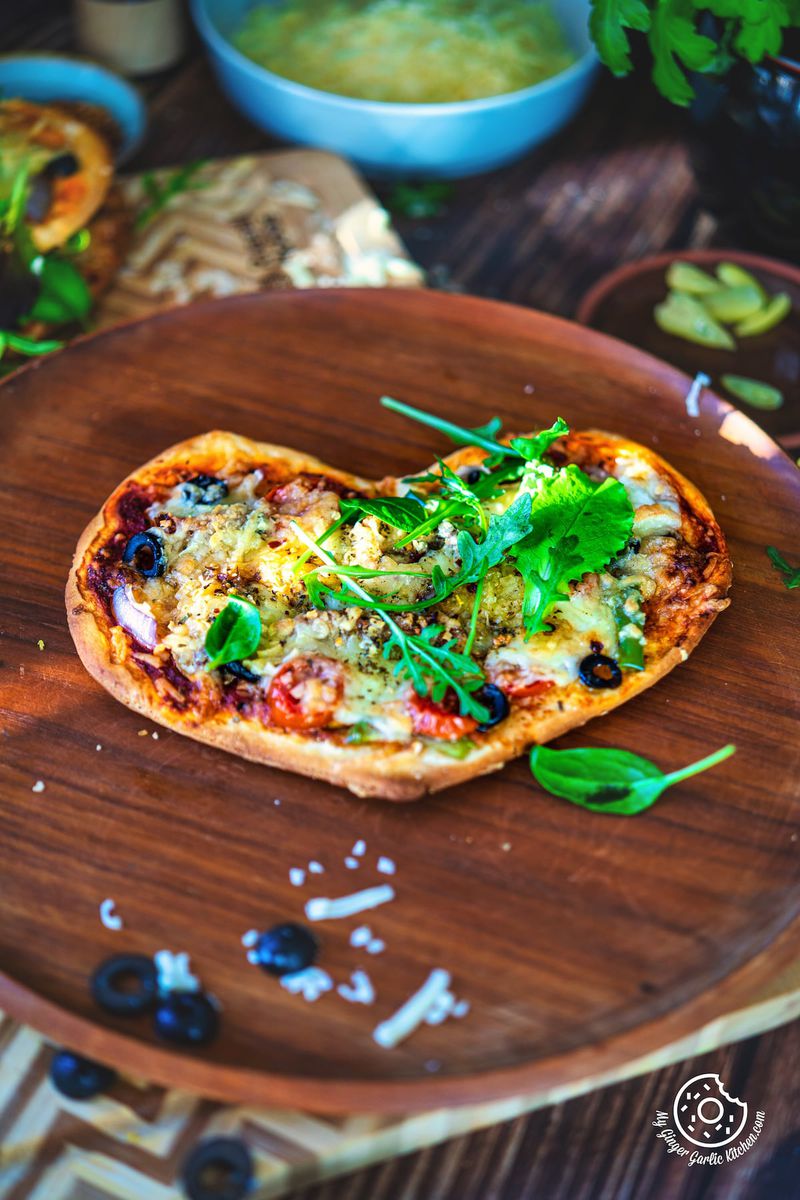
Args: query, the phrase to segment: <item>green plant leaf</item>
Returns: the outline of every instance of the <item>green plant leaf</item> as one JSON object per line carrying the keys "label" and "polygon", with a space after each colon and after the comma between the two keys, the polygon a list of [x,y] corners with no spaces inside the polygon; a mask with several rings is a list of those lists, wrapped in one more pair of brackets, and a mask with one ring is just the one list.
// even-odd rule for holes
{"label": "green plant leaf", "polygon": [[775,546],[766,546],[766,552],[769,559],[775,569],[782,575],[784,584],[786,588],[791,590],[800,586],[800,566],[796,567],[792,567],[780,553]]}
{"label": "green plant leaf", "polygon": [[85,279],[71,263],[53,253],[33,259],[31,265],[32,273],[40,277],[41,291],[29,315],[29,319],[40,320],[50,324],[63,324],[84,320],[91,308],[92,297]]}
{"label": "green plant leaf", "polygon": [[56,340],[36,340],[8,331],[0,331],[0,359],[7,348],[14,350],[18,353],[30,357],[48,354],[63,347],[64,342]]}
{"label": "green plant leaf", "polygon": [[384,646],[383,654],[386,659],[392,659],[396,650],[399,655],[393,666],[393,673],[400,678],[407,678],[419,696],[431,695],[434,703],[441,703],[449,690],[458,698],[460,713],[482,722],[488,719],[489,710],[472,695],[484,685],[485,678],[481,669],[472,658],[458,650],[455,640],[436,645],[436,640],[444,632],[441,625],[429,625],[418,635],[407,633],[393,622],[390,625],[391,634]]}
{"label": "green plant leaf", "polygon": [[569,432],[569,427],[562,417],[558,417],[554,424],[548,429],[528,437],[518,437],[511,439],[510,446],[515,450],[528,462],[538,462],[556,440]]}
{"label": "green plant leaf", "polygon": [[633,524],[634,510],[622,484],[610,477],[598,485],[572,463],[549,480],[543,480],[533,500],[529,535],[510,550],[524,581],[523,619],[528,637],[546,629],[546,616],[554,603],[569,598],[568,585],[589,572],[602,570],[622,549],[629,540]]}
{"label": "green plant leaf", "polygon": [[544,746],[535,746],[530,753],[531,770],[538,783],[548,792],[592,811],[620,815],[635,815],[650,807],[668,787],[710,768],[730,757],[735,751],[735,745],[729,744],[712,754],[684,768],[665,775],[654,763],[625,750],[583,748],[571,750],[557,750]]}
{"label": "green plant leaf", "polygon": [[360,498],[344,498],[340,500],[340,512],[349,519],[359,519],[364,515],[372,515],[389,525],[402,530],[412,530],[418,525],[425,512],[423,503],[415,497],[381,497],[372,499]]}
{"label": "green plant leaf", "polygon": [[652,76],[655,84],[666,98],[681,106],[688,106],[694,96],[694,91],[681,67],[696,71],[705,71],[714,64],[718,48],[713,40],[698,33],[695,25],[696,13],[692,0],[657,0],[653,10],[648,38],[654,61]]}
{"label": "green plant leaf", "polygon": [[626,30],[648,32],[651,22],[651,14],[646,0],[592,0],[589,26],[591,34],[603,63],[617,76],[626,75],[631,69],[630,44]]}
{"label": "green plant leaf", "polygon": [[191,190],[198,190],[209,186],[209,182],[195,179],[196,173],[207,164],[208,159],[200,159],[177,168],[166,176],[160,183],[152,172],[147,172],[142,179],[143,187],[150,202],[138,212],[135,221],[135,228],[140,231],[178,194]]}
{"label": "green plant leaf", "polygon": [[209,659],[206,669],[211,670],[230,662],[237,661],[251,657],[258,650],[262,627],[259,609],[245,598],[230,594],[227,603],[210,626],[205,639],[205,649]]}

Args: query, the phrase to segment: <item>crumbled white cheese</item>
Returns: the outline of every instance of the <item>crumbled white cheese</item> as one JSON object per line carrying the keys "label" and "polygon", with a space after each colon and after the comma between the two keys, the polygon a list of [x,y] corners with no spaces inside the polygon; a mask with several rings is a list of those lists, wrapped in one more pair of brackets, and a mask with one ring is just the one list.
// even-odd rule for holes
{"label": "crumbled white cheese", "polygon": [[396,871],[396,865],[393,860],[385,856],[381,856],[378,861],[377,868],[378,872],[388,875],[394,875]]}
{"label": "crumbled white cheese", "polygon": [[317,861],[311,861],[308,865],[308,869],[310,873],[315,874],[320,874],[324,873],[324,867]]}
{"label": "crumbled white cheese", "polygon": [[354,947],[360,947],[365,946],[371,941],[372,937],[370,926],[362,925],[352,931],[350,938],[350,945]]}
{"label": "crumbled white cheese", "polygon": [[698,373],[695,377],[685,399],[685,403],[687,415],[694,418],[699,417],[699,400],[702,390],[710,384],[710,377],[703,373]]}
{"label": "crumbled white cheese", "polygon": [[197,992],[201,990],[201,985],[199,979],[191,973],[189,954],[185,952],[174,954],[167,950],[162,950],[155,953],[153,957],[158,973],[158,989],[163,995],[172,992]]}
{"label": "crumbled white cheese", "polygon": [[378,885],[343,897],[332,899],[324,897],[313,898],[305,904],[305,916],[312,921],[344,918],[391,901],[395,895],[394,889],[389,885]]}
{"label": "crumbled white cheese", "polygon": [[454,996],[449,990],[445,990],[430,1007],[425,1018],[425,1023],[431,1025],[438,1025],[444,1022],[452,1011],[454,1002]]}
{"label": "crumbled white cheese", "polygon": [[363,839],[359,839],[354,845],[351,852],[355,857],[362,857],[366,851],[366,844]]}
{"label": "crumbled white cheese", "polygon": [[337,990],[342,997],[350,1002],[369,1005],[373,1003],[375,998],[375,991],[369,976],[363,970],[355,970],[351,975],[351,984],[340,984]]}
{"label": "crumbled white cheese", "polygon": [[448,991],[451,979],[449,971],[436,967],[430,974],[420,989],[415,993],[388,1019],[377,1026],[373,1032],[373,1039],[383,1048],[393,1048],[413,1033],[425,1020],[428,1014],[444,993]]}
{"label": "crumbled white cheese", "polygon": [[114,911],[115,907],[115,900],[108,898],[102,901],[99,907],[99,913],[101,922],[106,928],[116,931],[123,929],[123,922],[121,917]]}
{"label": "crumbled white cheese", "polygon": [[321,995],[333,989],[333,981],[327,972],[317,967],[310,967],[301,971],[282,976],[280,982],[283,988],[293,994],[302,994],[305,1000],[312,1002],[316,1001]]}
{"label": "crumbled white cheese", "polygon": [[41,780],[37,780],[32,787],[31,790],[34,793],[41,793],[45,791],[45,783]]}
{"label": "crumbled white cheese", "polygon": [[242,934],[241,942],[244,947],[249,948],[253,947],[258,941],[260,936],[259,931],[255,929],[252,929],[247,931],[243,936]]}
{"label": "crumbled white cheese", "polygon": [[380,953],[385,949],[385,945],[384,941],[378,938],[372,938],[366,945],[366,952],[372,955]]}
{"label": "crumbled white cheese", "polygon": [[344,860],[345,866],[349,869],[355,869],[361,866],[360,860],[351,856],[347,856]]}
{"label": "crumbled white cheese", "polygon": [[306,877],[306,873],[302,868],[292,867],[289,871],[289,878],[292,886],[298,887],[304,884]]}
{"label": "crumbled white cheese", "polygon": [[452,1016],[456,1018],[464,1018],[469,1012],[471,1007],[468,1001],[462,999],[455,1003],[452,1010]]}

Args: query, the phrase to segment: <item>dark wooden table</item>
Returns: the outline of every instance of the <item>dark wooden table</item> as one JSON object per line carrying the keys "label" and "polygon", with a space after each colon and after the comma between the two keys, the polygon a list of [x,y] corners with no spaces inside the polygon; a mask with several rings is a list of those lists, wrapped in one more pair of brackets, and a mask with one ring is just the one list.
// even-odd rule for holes
{"label": "dark wooden table", "polygon": [[[791,1200],[800,1197],[800,1025],[796,1024],[429,1150],[296,1194],[291,1200]],[[700,208],[686,156],[681,116],[657,100],[644,81],[619,83],[603,79],[575,124],[539,152],[500,172],[458,183],[441,217],[427,221],[395,220],[413,256],[429,271],[431,283],[572,316],[581,295],[593,281],[618,263],[665,249],[714,244],[715,224]],[[218,90],[196,44],[180,67],[143,83],[150,106],[150,132],[133,169],[266,148],[270,139],[240,118]],[[651,1125],[657,1108],[668,1109],[678,1087],[693,1075],[717,1071],[731,1092],[767,1114],[763,1132],[755,1146],[737,1162],[720,1166],[691,1166],[667,1153]],[[72,48],[69,14],[65,0],[0,1],[0,50]],[[384,202],[391,189],[375,184]]]}

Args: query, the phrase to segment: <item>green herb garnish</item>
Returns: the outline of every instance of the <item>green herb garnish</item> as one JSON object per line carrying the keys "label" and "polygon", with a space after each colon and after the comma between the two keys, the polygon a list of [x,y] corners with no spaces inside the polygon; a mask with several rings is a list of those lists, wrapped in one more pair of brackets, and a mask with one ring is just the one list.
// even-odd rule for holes
{"label": "green herb garnish", "polygon": [[415,219],[433,218],[441,215],[454,193],[454,185],[441,181],[430,181],[419,184],[398,183],[389,195],[387,203],[390,210],[395,214]]}
{"label": "green herb garnish", "polygon": [[[795,0],[630,0],[591,0],[590,31],[602,61],[616,76],[627,75],[632,68],[628,30],[637,31],[647,36],[653,60],[652,78],[659,90],[676,105],[687,106],[695,96],[685,72],[720,73],[727,71],[738,57],[755,64],[768,54],[775,55],[780,52],[784,29],[800,25],[800,11]],[[706,11],[713,13],[721,30],[720,43],[699,33],[699,23]]]}
{"label": "green herb garnish", "polygon": [[792,567],[780,553],[775,546],[766,546],[766,553],[773,566],[782,576],[785,587],[790,590],[795,588],[800,587],[800,566],[796,567]]}
{"label": "green herb garnish", "polygon": [[8,331],[0,331],[0,359],[8,348],[26,356],[35,356],[47,354],[63,347],[64,342],[56,340],[43,340],[39,341]]}
{"label": "green herb garnish", "polygon": [[[390,636],[384,647],[384,657],[389,658],[395,650],[400,655],[393,669],[396,676],[408,678],[420,696],[431,694],[435,702],[439,703],[450,689],[458,699],[460,712],[482,722],[488,719],[488,710],[476,700],[473,694],[481,688],[485,682],[482,670],[470,657],[458,651],[454,640],[440,645],[433,644],[443,631],[441,626],[428,626],[418,636],[404,631],[386,610],[378,607],[375,601],[355,580],[344,577],[343,582],[345,588],[358,598],[357,603],[368,602],[390,630]],[[293,520],[292,527],[297,537],[332,570],[338,570],[340,565]]]}
{"label": "green herb garnish", "polygon": [[530,755],[531,770],[538,783],[547,791],[591,811],[621,815],[634,815],[650,807],[668,787],[708,769],[730,757],[735,751],[735,745],[729,744],[712,754],[684,768],[665,774],[654,764],[646,759],[624,750],[583,748],[571,750],[556,750],[543,746],[534,746]]}
{"label": "green herb garnish", "polygon": [[525,540],[510,550],[524,581],[523,619],[528,637],[546,629],[546,616],[555,603],[569,599],[568,585],[589,572],[602,570],[629,540],[633,524],[633,508],[623,485],[610,477],[598,485],[574,465],[570,465],[543,483],[532,506],[530,531]]}
{"label": "green herb garnish", "polygon": [[755,408],[766,411],[775,411],[784,404],[784,396],[779,389],[761,381],[746,377],[730,374],[723,374],[719,379],[726,390],[735,398]]}
{"label": "green herb garnish", "polygon": [[424,511],[422,501],[412,496],[407,497],[347,498],[340,499],[340,511],[347,520],[359,519],[366,515],[372,515],[392,527],[407,531],[416,528]]}
{"label": "green herb garnish", "polygon": [[159,182],[153,172],[146,172],[142,177],[142,183],[149,201],[147,205],[138,212],[135,222],[135,228],[140,231],[160,212],[164,209],[171,199],[181,193],[192,190],[198,190],[208,186],[208,182],[195,179],[197,172],[208,163],[208,159],[200,159],[175,169]]}
{"label": "green herb garnish", "polygon": [[29,319],[38,320],[54,325],[83,321],[91,310],[92,298],[88,285],[78,270],[68,261],[52,252],[45,256],[37,256],[30,263],[31,272],[40,279],[41,290],[33,307],[28,315]]}
{"label": "green herb garnish", "polygon": [[257,650],[260,642],[262,625],[259,609],[245,598],[230,594],[227,603],[210,626],[205,639],[205,650],[208,656],[207,671],[234,661],[238,661],[251,657]]}

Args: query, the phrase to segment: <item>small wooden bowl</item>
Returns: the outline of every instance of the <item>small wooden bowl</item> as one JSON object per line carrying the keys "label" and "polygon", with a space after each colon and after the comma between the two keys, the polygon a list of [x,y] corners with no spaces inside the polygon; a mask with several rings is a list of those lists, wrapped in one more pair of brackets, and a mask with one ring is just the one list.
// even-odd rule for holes
{"label": "small wooden bowl", "polygon": [[[786,403],[777,411],[761,411],[744,404],[737,405],[791,451],[800,448],[800,268],[774,259],[727,249],[706,249],[662,254],[628,263],[602,277],[584,294],[575,317],[579,322],[631,343],[694,376],[700,370],[709,375],[717,392],[735,403],[720,384],[720,374],[731,373],[758,379],[780,388]],[[737,340],[736,351],[717,350],[694,344],[660,330],[653,318],[653,308],[667,295],[666,270],[676,260],[689,262],[711,272],[720,262],[731,261],[751,272],[770,294],[785,290],[793,301],[793,310],[783,322],[762,336]]]}

